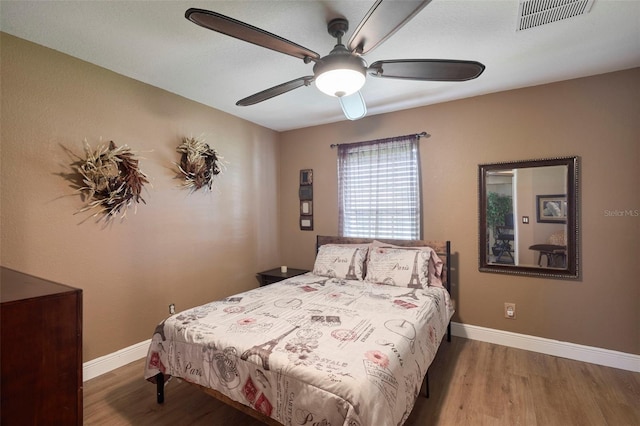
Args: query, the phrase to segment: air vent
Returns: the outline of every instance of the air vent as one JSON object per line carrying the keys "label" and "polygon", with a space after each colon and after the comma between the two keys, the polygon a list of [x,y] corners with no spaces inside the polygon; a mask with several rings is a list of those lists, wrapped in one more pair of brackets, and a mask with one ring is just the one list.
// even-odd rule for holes
{"label": "air vent", "polygon": [[592,6],[594,0],[519,0],[518,26],[517,30],[519,31],[570,18],[588,13]]}

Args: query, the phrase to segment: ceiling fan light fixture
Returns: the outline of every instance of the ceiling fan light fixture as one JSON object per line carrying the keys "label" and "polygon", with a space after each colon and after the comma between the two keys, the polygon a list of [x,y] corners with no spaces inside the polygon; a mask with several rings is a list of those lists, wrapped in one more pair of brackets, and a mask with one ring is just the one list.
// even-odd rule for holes
{"label": "ceiling fan light fixture", "polygon": [[319,90],[328,95],[337,97],[348,96],[358,91],[364,84],[366,78],[364,74],[356,70],[345,68],[340,69],[334,69],[326,71],[316,77],[315,82]]}
{"label": "ceiling fan light fixture", "polygon": [[348,96],[358,91],[364,85],[366,78],[366,64],[363,59],[350,53],[343,45],[338,44],[330,54],[323,58],[314,67],[315,83],[319,90],[328,95],[336,97]]}

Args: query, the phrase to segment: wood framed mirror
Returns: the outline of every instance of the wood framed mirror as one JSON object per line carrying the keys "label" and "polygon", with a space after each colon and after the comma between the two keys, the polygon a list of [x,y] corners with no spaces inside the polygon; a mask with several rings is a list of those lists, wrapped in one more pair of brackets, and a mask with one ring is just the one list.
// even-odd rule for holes
{"label": "wood framed mirror", "polygon": [[579,182],[578,175],[579,157],[557,158],[497,163],[479,165],[479,270],[485,272],[572,279],[579,279]]}

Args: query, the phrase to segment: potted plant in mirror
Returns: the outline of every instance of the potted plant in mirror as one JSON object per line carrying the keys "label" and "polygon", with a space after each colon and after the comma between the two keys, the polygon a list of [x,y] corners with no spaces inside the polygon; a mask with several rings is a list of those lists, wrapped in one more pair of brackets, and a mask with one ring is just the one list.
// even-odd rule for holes
{"label": "potted plant in mirror", "polygon": [[[498,235],[498,226],[503,226],[507,223],[505,221],[506,215],[512,211],[512,197],[509,195],[500,194],[495,192],[489,192],[487,196],[487,210],[486,214],[487,230],[488,234],[490,229],[493,233],[494,244],[492,248],[494,255],[499,255],[495,252],[501,250],[496,247],[495,237]],[[491,240],[489,237],[487,241]]]}

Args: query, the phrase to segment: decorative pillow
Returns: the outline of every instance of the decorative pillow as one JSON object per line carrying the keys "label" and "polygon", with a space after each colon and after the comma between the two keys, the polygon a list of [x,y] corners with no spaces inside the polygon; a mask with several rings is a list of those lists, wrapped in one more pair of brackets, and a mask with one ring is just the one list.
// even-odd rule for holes
{"label": "decorative pillow", "polygon": [[[400,250],[418,250],[427,252],[424,256],[428,259],[428,270],[427,279],[428,285],[433,286],[444,287],[441,277],[442,277],[443,262],[434,250],[430,247],[404,247],[381,242],[375,239],[372,243],[371,253],[377,248],[392,248]],[[422,286],[426,288],[426,285]]]}
{"label": "decorative pillow", "polygon": [[371,249],[367,266],[367,270],[366,281],[374,283],[390,285],[402,287],[421,288],[425,288],[428,284],[428,267],[430,256],[429,252],[425,250],[416,250],[381,247],[376,247]]}
{"label": "decorative pillow", "polygon": [[443,263],[441,259],[433,249],[427,248],[430,250],[429,265],[429,285],[432,286],[444,287],[441,277],[442,277]]}
{"label": "decorative pillow", "polygon": [[327,277],[352,280],[363,280],[364,276],[364,263],[366,259],[368,249],[368,245],[353,245],[355,246],[325,244],[320,247],[314,265],[313,274]]}

